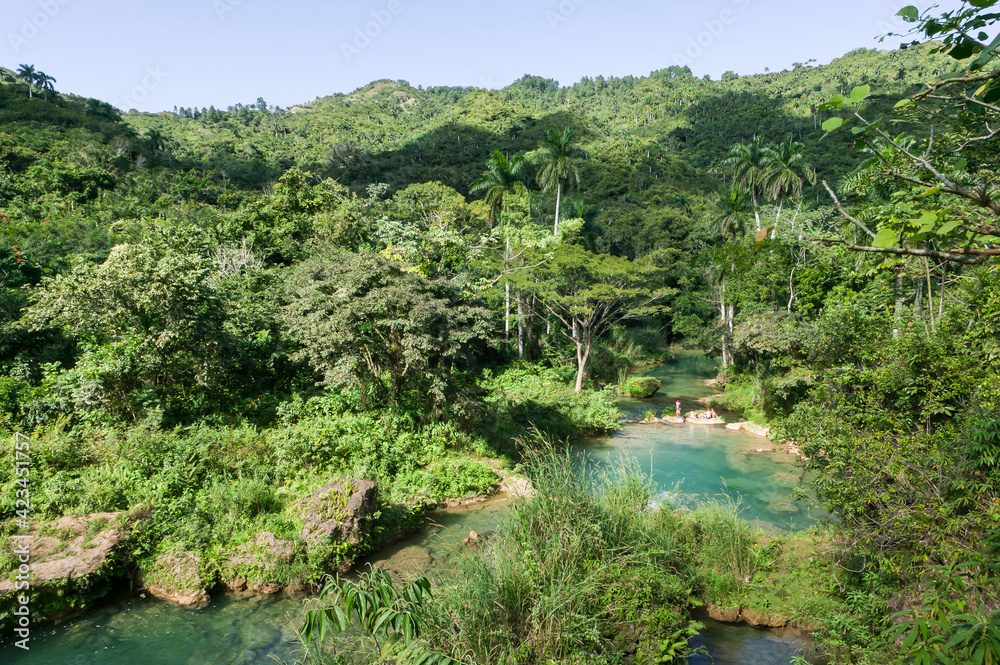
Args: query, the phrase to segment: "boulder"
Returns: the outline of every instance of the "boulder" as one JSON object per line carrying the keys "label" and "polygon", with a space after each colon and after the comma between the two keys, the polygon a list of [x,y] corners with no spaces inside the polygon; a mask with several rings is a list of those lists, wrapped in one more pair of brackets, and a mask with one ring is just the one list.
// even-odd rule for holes
{"label": "boulder", "polygon": [[740,621],[740,608],[723,608],[713,605],[709,605],[707,609],[709,617],[716,621],[727,623],[734,623]]}
{"label": "boulder", "polygon": [[374,481],[341,480],[331,482],[311,494],[302,501],[301,508],[302,521],[304,525],[301,535],[302,540],[309,542],[324,538],[344,542],[354,546],[360,544],[368,531],[372,515],[376,512],[378,491],[377,485]]}
{"label": "boulder", "polygon": [[761,426],[751,422],[747,421],[740,423],[741,428],[745,431],[749,432],[758,436],[769,437],[770,433],[770,428]]}
{"label": "boulder", "polygon": [[[128,532],[128,524],[124,513],[96,513],[83,516],[64,516],[52,522],[37,525],[27,534],[30,538],[11,540],[12,548],[27,544],[32,574],[29,596],[34,607],[49,606],[60,612],[60,605],[74,598],[76,603],[89,601],[103,596],[110,588],[110,578],[117,573],[117,558]],[[16,589],[18,560],[8,559],[12,565],[0,572],[0,628],[4,627],[10,619],[18,597],[26,592]]]}
{"label": "boulder", "polygon": [[276,584],[280,575],[277,571],[278,565],[290,563],[294,556],[297,543],[293,541],[280,540],[272,532],[264,531],[244,545],[237,546],[233,551],[229,552],[222,571],[223,584],[231,591],[242,591],[246,589],[266,594],[274,593],[282,588],[280,584],[277,589],[271,590],[270,584]]}
{"label": "boulder", "polygon": [[653,377],[629,377],[620,388],[620,394],[624,396],[643,399],[650,397],[658,391],[661,386],[661,381]]}
{"label": "boulder", "polygon": [[142,583],[150,595],[185,606],[207,602],[209,598],[206,587],[210,586],[210,582],[201,576],[201,559],[195,552],[184,552],[177,555],[161,555],[157,557],[152,567],[142,575]]}

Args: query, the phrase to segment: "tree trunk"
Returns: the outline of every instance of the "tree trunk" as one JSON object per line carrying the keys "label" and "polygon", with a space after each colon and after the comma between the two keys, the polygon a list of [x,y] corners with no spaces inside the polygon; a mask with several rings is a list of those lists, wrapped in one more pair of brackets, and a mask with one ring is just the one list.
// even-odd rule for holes
{"label": "tree trunk", "polygon": [[558,230],[560,210],[561,198],[561,181],[557,183],[557,198],[555,212],[554,235],[558,235]]}
{"label": "tree trunk", "polygon": [[925,256],[925,266],[927,282],[928,311],[930,317],[931,329],[932,331],[936,329],[936,325],[934,312],[933,287],[929,265],[929,261]]}
{"label": "tree trunk", "polygon": [[525,356],[525,334],[523,308],[523,291],[518,288],[516,300],[517,298],[518,336],[518,356],[519,360],[523,360]]}
{"label": "tree trunk", "polygon": [[761,228],[760,216],[759,213],[756,194],[754,191],[751,191],[751,197],[754,210],[755,219],[756,223],[756,231],[759,232]]}
{"label": "tree trunk", "polygon": [[903,305],[903,269],[901,265],[896,268],[896,280],[895,285],[896,297],[894,315],[894,324],[892,334],[893,338],[897,339],[899,335],[899,323],[901,318]]}
{"label": "tree trunk", "polygon": [[[505,340],[508,351],[510,347],[510,284],[508,281],[505,285]],[[504,257],[504,262],[505,268],[510,258],[510,240],[508,236],[506,240],[506,253]]]}
{"label": "tree trunk", "polygon": [[589,356],[591,343],[589,338],[576,342],[578,369],[575,386],[575,392],[581,393],[586,364]]}
{"label": "tree trunk", "polygon": [[794,301],[795,297],[794,282],[794,274],[798,266],[798,261],[791,269],[789,281],[790,295],[787,305],[786,309],[790,314],[792,310],[792,305]]}
{"label": "tree trunk", "polygon": [[510,285],[508,282],[505,286],[505,342],[508,350],[510,346]]}
{"label": "tree trunk", "polygon": [[775,239],[778,224],[783,207],[784,199],[783,194],[780,198],[779,205],[776,216],[775,220],[774,227],[771,234],[771,240]]}
{"label": "tree trunk", "polygon": [[[724,299],[724,295],[720,295],[720,313],[721,323],[723,327],[722,340],[722,360],[723,368],[727,368],[729,366],[729,362],[727,354],[727,337],[725,325],[726,325],[726,308]],[[721,294],[725,294],[723,290]]]}

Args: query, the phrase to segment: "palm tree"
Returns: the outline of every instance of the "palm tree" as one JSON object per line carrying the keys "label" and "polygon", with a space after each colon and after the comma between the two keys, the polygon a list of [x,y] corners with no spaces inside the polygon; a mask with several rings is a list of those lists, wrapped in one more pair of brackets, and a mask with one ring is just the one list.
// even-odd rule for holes
{"label": "palm tree", "polygon": [[[484,200],[489,207],[488,226],[492,228],[494,219],[503,211],[507,197],[513,195],[524,195],[528,192],[524,180],[525,154],[519,152],[509,159],[498,149],[491,153],[487,163],[487,170],[470,185],[470,193],[476,194],[485,192]],[[510,281],[505,284],[505,338],[508,345],[510,341]],[[518,297],[519,318],[518,322],[519,354],[523,358],[523,321],[521,315],[521,299],[519,290]],[[509,234],[506,239],[505,263],[511,258]]]}
{"label": "palm tree", "polygon": [[54,92],[54,88],[52,84],[56,82],[55,78],[48,75],[38,70],[35,74],[35,83],[43,92],[44,98],[47,102],[47,92],[51,91]]}
{"label": "palm tree", "polygon": [[525,157],[524,153],[518,153],[509,159],[499,150],[494,150],[487,163],[487,170],[476,180],[470,185],[470,193],[476,194],[485,192],[484,200],[489,207],[488,225],[492,229],[493,221],[503,208],[508,195],[524,195],[527,190],[524,180],[524,167]]}
{"label": "palm tree", "polygon": [[756,137],[749,143],[733,145],[722,163],[734,180],[734,184],[749,193],[753,207],[757,230],[761,228],[758,206],[758,198],[765,185],[767,170],[765,160],[765,150],[760,139]]}
{"label": "palm tree", "polygon": [[167,140],[160,131],[154,128],[147,131],[144,137],[153,157],[154,157],[167,146]]}
{"label": "palm tree", "polygon": [[764,183],[765,192],[771,199],[780,201],[775,221],[776,228],[786,196],[797,198],[801,197],[804,180],[811,184],[815,183],[815,175],[810,164],[806,162],[803,152],[803,144],[786,139],[775,147],[765,147],[763,163],[765,168]]}
{"label": "palm tree", "polygon": [[564,181],[570,187],[579,183],[577,164],[588,156],[583,150],[574,144],[574,134],[572,126],[567,126],[561,134],[552,127],[548,130],[544,139],[536,154],[541,166],[537,179],[538,184],[545,191],[556,190],[556,202],[554,235],[558,235],[558,228],[562,190]]}
{"label": "palm tree", "polygon": [[720,193],[715,202],[715,210],[712,218],[718,225],[720,234],[724,236],[730,236],[734,245],[745,230],[745,223],[749,214],[747,195],[745,191],[738,187],[734,187],[729,191]]}
{"label": "palm tree", "polygon": [[33,86],[36,79],[37,72],[33,65],[20,64],[16,74],[20,79],[28,83],[29,89],[29,98],[32,98]]}
{"label": "palm tree", "polygon": [[683,193],[676,193],[671,199],[671,203],[679,207],[689,215],[693,214],[692,213],[691,199]]}

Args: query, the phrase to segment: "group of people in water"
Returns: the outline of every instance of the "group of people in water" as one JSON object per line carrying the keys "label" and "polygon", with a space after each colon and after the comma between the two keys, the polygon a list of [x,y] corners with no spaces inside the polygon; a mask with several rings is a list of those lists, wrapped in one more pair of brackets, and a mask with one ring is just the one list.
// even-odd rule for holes
{"label": "group of people in water", "polygon": [[[707,410],[702,412],[696,411],[691,411],[689,417],[697,419],[714,419],[718,417],[714,407],[711,407]],[[678,398],[675,403],[676,410],[675,415],[679,418],[683,416],[682,411],[681,402]]]}

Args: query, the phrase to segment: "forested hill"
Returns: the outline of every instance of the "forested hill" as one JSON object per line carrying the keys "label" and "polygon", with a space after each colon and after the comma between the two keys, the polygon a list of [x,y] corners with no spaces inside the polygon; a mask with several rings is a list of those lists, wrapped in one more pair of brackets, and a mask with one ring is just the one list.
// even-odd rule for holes
{"label": "forested hill", "polygon": [[[352,93],[325,97],[284,111],[263,102],[228,109],[179,109],[180,113],[126,114],[125,123],[137,136],[162,135],[170,159],[157,162],[184,169],[195,168],[242,188],[260,189],[294,165],[320,177],[332,177],[358,190],[380,181],[395,189],[417,182],[439,181],[465,194],[493,149],[509,154],[535,149],[548,127],[572,125],[591,159],[582,166],[580,191],[601,224],[623,227],[622,234],[644,234],[654,243],[668,240],[655,230],[665,223],[662,206],[678,194],[705,195],[718,189],[720,180],[710,170],[732,145],[758,136],[772,142],[790,138],[804,142],[808,161],[816,165],[821,176],[835,179],[857,164],[845,138],[833,137],[823,141],[819,125],[826,116],[816,108],[832,95],[863,84],[872,85],[878,105],[912,92],[946,68],[945,58],[922,48],[889,52],[859,49],[825,66],[797,65],[794,70],[743,77],[727,73],[721,82],[695,78],[687,68],[668,67],[645,77],[587,78],[569,87],[559,87],[555,81],[527,76],[500,91],[446,87],[417,89],[402,81],[378,81]],[[653,246],[621,246],[618,250],[642,254]]]}
{"label": "forested hill", "polygon": [[[529,75],[502,90],[417,87],[387,80],[283,110],[266,103],[144,114],[56,90],[54,77],[27,64],[0,70],[0,429],[31,441],[31,521],[116,512],[135,520],[121,557],[96,578],[62,580],[32,593],[41,613],[94,599],[124,570],[150,589],[171,577],[175,561],[201,561],[201,592],[220,582],[307,585],[408,528],[441,502],[489,494],[525,450],[622,426],[614,395],[653,395],[660,383],[629,376],[631,369],[664,361],[678,344],[721,358],[719,409],[772,427],[773,436],[800,444],[820,499],[840,523],[829,525],[829,548],[794,545],[798,563],[773,539],[653,510],[638,480],[596,521],[623,538],[656,532],[675,540],[635,545],[686,578],[653,579],[613,541],[580,549],[580,564],[565,565],[566,540],[548,569],[520,533],[485,550],[514,552],[527,567],[479,596],[490,608],[448,614],[440,647],[475,662],[632,662],[680,658],[664,635],[690,635],[686,607],[692,594],[813,627],[829,663],[999,662],[1000,652],[1000,227],[1000,39],[986,44],[999,0],[979,0],[937,17],[906,6],[899,14],[920,35],[942,41],[892,52],[857,50],[827,65],[711,81],[674,66],[640,77],[585,79],[569,87]],[[372,537],[307,539],[301,500],[348,478],[379,483]],[[12,537],[27,510],[13,490],[0,497],[0,579],[15,579]],[[580,575],[600,582],[594,601],[510,594],[503,589],[581,589]],[[0,486],[27,483],[12,445],[0,452]],[[250,568],[230,565],[269,541],[292,551]],[[571,606],[576,628],[550,632],[550,608]],[[797,599],[774,583],[776,573],[793,575],[809,592]],[[539,569],[571,574],[566,583],[535,585]],[[22,601],[0,594],[0,629]],[[641,512],[657,526],[621,528]],[[617,566],[595,575],[598,550]]]}

